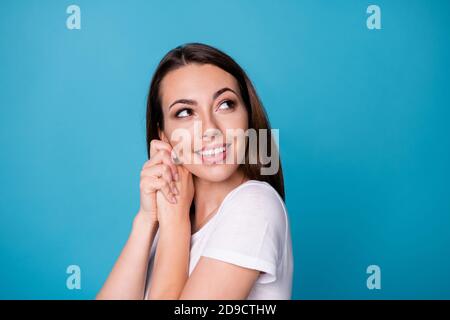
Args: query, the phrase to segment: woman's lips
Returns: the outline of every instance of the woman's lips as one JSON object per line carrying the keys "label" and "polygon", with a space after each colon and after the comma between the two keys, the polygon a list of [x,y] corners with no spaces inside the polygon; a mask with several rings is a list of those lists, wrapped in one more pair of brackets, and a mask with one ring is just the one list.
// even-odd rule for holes
{"label": "woman's lips", "polygon": [[228,149],[231,144],[229,142],[228,144],[224,144],[211,147],[206,147],[199,151],[195,152],[195,153],[201,157],[203,163],[215,163],[220,162],[226,159]]}

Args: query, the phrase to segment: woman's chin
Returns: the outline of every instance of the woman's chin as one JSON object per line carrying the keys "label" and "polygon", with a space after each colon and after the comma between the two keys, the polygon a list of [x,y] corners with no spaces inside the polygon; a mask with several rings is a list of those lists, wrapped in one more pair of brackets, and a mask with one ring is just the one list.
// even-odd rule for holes
{"label": "woman's chin", "polygon": [[210,164],[188,165],[184,165],[192,174],[198,178],[208,181],[215,182],[220,182],[228,179],[237,169],[238,165],[234,164],[227,164],[221,163],[223,164]]}

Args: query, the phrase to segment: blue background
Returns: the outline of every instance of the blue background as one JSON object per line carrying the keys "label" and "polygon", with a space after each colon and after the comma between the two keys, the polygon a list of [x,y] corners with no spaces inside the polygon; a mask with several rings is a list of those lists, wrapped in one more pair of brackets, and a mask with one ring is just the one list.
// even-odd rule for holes
{"label": "blue background", "polygon": [[[2,1],[0,6],[0,298],[39,299],[90,299],[95,297],[127,239],[133,218],[139,206],[139,171],[146,158],[145,127],[145,103],[150,78],[158,62],[167,51],[184,42],[203,42],[220,48],[236,59],[248,73],[263,100],[273,127],[280,129],[280,143],[295,256],[293,299],[343,299],[450,298],[450,132],[449,53],[450,1],[444,1],[169,1],[76,1],[81,9],[81,30],[67,30],[66,25],[68,1]],[[66,285],[66,267],[72,264],[80,265],[82,272],[81,290],[67,290]],[[380,5],[382,30],[368,30],[366,7],[371,4]],[[368,290],[366,269],[371,263],[381,267],[381,290]]]}

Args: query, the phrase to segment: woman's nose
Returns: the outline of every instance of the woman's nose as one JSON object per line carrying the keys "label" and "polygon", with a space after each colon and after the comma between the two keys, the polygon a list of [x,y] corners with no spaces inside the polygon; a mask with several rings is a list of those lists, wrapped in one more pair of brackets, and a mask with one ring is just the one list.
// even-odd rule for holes
{"label": "woman's nose", "polygon": [[222,134],[220,129],[218,127],[216,121],[213,117],[209,116],[205,116],[202,121],[203,133],[202,138],[205,139],[213,140],[216,136],[220,136]]}
{"label": "woman's nose", "polygon": [[209,128],[204,131],[202,138],[208,140],[212,140],[216,138],[214,137],[221,136],[221,131],[219,129],[215,128]]}

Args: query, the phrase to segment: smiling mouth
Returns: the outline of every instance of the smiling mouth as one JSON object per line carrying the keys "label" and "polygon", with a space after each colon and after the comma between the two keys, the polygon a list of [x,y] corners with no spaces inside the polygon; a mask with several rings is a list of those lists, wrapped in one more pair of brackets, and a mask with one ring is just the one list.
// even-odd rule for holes
{"label": "smiling mouth", "polygon": [[227,143],[229,144],[225,144],[209,148],[205,148],[201,150],[194,152],[202,158],[203,162],[210,162],[212,163],[220,161],[226,158],[227,150],[231,144],[232,143]]}

